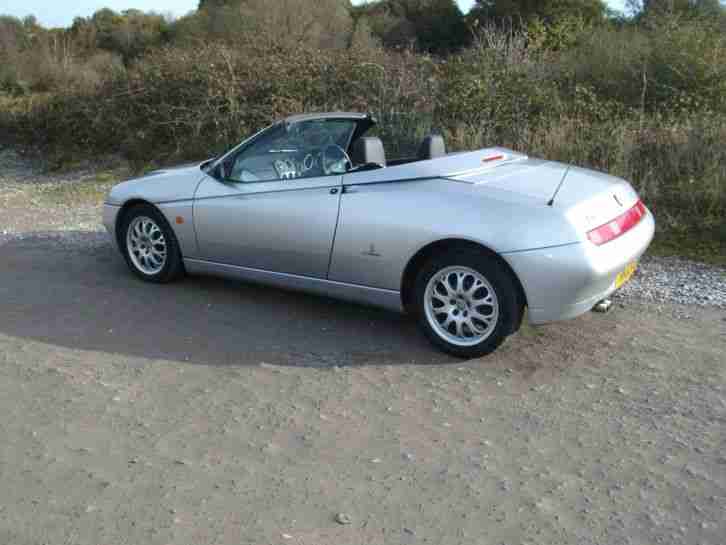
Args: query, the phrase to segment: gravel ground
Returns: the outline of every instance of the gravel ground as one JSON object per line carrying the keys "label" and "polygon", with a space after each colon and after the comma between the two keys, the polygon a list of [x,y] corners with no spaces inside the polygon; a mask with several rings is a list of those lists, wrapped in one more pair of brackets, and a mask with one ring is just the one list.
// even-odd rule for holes
{"label": "gravel ground", "polygon": [[41,157],[34,155],[32,159],[22,156],[12,149],[6,148],[0,148],[0,184],[6,188],[27,185],[37,185],[47,183],[71,183],[94,178],[100,169],[108,169],[110,164],[119,167],[121,162],[113,159],[102,164],[88,161],[76,166],[72,171],[61,173],[50,172],[46,161]]}
{"label": "gravel ground", "polygon": [[625,285],[615,299],[622,300],[635,298],[656,303],[671,303],[685,305],[714,306],[726,309],[726,269],[673,257],[647,257],[643,261],[639,272],[633,281]]}
{"label": "gravel ground", "polygon": [[101,215],[101,203],[107,190],[126,173],[127,169],[120,163],[110,169],[108,165],[85,165],[71,172],[49,173],[45,170],[42,161],[29,160],[8,149],[0,149],[0,222],[0,242],[43,233],[56,239],[72,239],[76,231],[102,232]]}
{"label": "gravel ground", "polygon": [[646,258],[638,275],[619,296],[613,312],[537,328],[525,327],[490,358],[460,363],[433,350],[408,319],[374,309],[210,278],[196,278],[168,286],[151,286],[132,278],[99,225],[99,190],[57,190],[74,175],[37,177],[30,164],[7,151],[0,153],[0,543],[12,545],[68,544],[223,545],[293,544],[298,545],[380,544],[583,545],[723,545],[726,532],[726,323],[723,270],[680,260]]}

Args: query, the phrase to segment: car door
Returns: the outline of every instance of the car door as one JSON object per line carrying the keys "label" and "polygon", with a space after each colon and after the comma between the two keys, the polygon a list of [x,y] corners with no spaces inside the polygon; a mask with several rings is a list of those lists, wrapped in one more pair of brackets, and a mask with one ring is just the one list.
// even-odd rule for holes
{"label": "car door", "polygon": [[321,278],[327,277],[340,204],[343,165],[327,162],[327,168],[323,168],[323,149],[338,138],[349,137],[342,132],[356,128],[353,122],[346,126],[330,124],[322,121],[315,125],[308,123],[300,127],[275,127],[267,134],[232,156],[223,160],[218,171],[205,177],[197,190],[194,206],[194,221],[200,255],[204,260],[256,269]]}
{"label": "car door", "polygon": [[199,187],[194,206],[194,218],[199,250],[202,258],[214,262],[265,270],[323,278],[327,276],[330,256],[338,213],[341,176],[274,182],[238,183],[221,181],[207,176]]}

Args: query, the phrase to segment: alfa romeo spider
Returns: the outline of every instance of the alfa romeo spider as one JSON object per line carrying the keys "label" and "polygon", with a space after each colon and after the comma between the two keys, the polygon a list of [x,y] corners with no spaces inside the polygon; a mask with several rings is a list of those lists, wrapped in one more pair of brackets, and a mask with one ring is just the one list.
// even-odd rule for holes
{"label": "alfa romeo spider", "polygon": [[291,116],[264,129],[218,157],[200,163],[156,171],[113,187],[104,205],[104,223],[132,272],[145,281],[160,283],[174,281],[186,273],[219,275],[314,293],[408,313],[417,319],[424,334],[441,350],[467,359],[491,353],[519,328],[525,315],[532,325],[570,319],[586,313],[630,279],[654,235],[654,218],[627,181],[595,171],[535,158],[499,147],[448,154],[443,136],[431,133],[422,140],[416,156],[390,159],[375,132],[376,120],[369,114],[337,112]]}

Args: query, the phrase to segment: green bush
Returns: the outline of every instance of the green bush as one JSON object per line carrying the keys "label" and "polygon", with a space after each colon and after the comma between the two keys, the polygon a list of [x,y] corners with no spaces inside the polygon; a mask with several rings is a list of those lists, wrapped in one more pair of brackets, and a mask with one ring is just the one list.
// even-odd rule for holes
{"label": "green bush", "polygon": [[540,52],[527,47],[525,36],[519,34],[499,35],[490,28],[481,35],[479,44],[465,53],[448,59],[441,64],[437,102],[437,120],[450,136],[451,141],[458,147],[470,148],[497,144],[518,148],[523,146],[531,132],[536,130],[561,108],[557,84],[542,67]]}
{"label": "green bush", "polygon": [[708,111],[726,114],[726,32],[719,31],[716,22],[700,19],[689,21],[676,18],[665,20],[655,28],[628,26],[622,28],[602,27],[582,36],[579,44],[562,55],[554,64],[561,71],[564,88],[572,90],[577,85],[585,85],[592,88],[601,101],[616,101],[629,108],[649,113],[667,113],[676,115]]}

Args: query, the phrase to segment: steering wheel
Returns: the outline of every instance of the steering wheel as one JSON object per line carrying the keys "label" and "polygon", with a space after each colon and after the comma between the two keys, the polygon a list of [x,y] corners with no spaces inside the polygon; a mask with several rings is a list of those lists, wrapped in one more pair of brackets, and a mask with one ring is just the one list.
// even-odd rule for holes
{"label": "steering wheel", "polygon": [[278,159],[273,162],[273,166],[280,180],[285,180],[294,179],[299,176],[298,170],[295,162],[289,159],[283,159],[285,160]]}
{"label": "steering wheel", "polygon": [[334,144],[326,146],[322,153],[322,169],[325,175],[338,174],[345,174],[352,166],[352,162],[350,158],[343,148]]}

